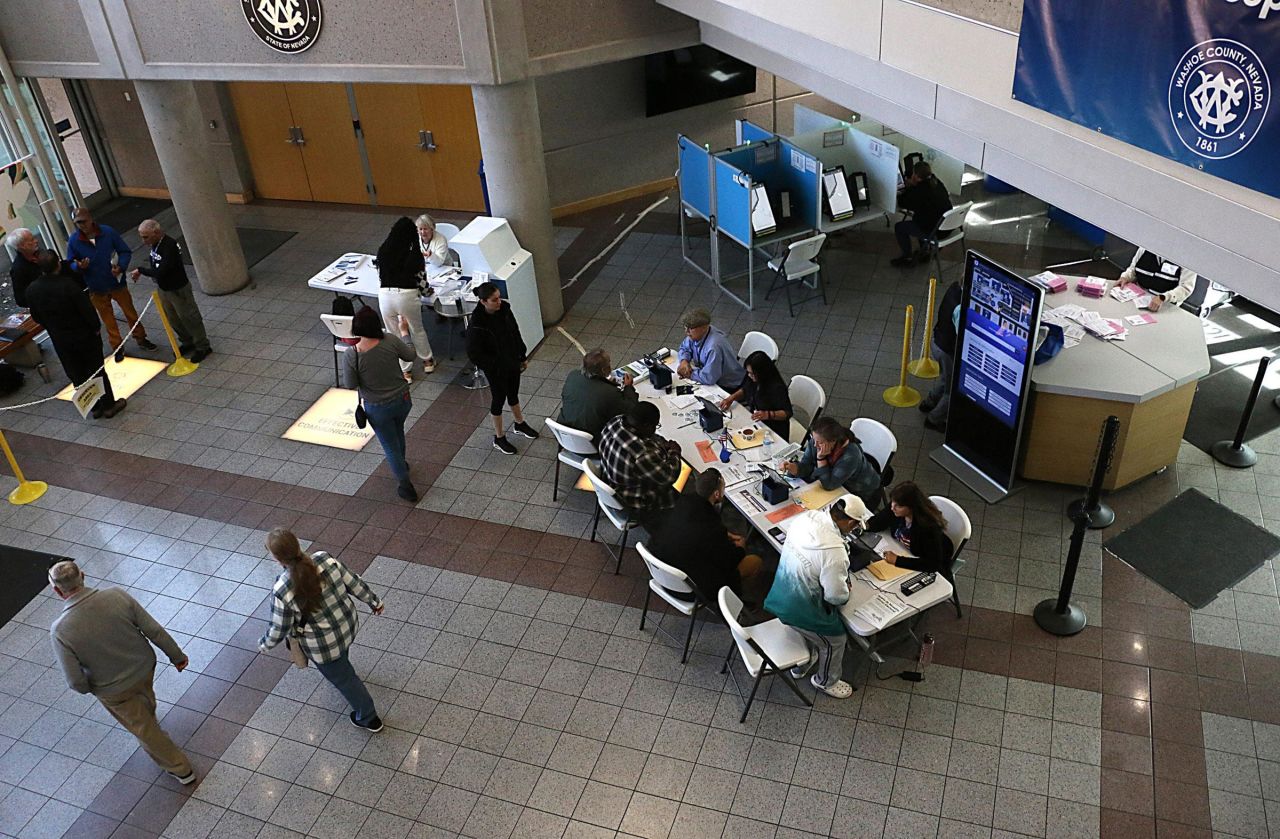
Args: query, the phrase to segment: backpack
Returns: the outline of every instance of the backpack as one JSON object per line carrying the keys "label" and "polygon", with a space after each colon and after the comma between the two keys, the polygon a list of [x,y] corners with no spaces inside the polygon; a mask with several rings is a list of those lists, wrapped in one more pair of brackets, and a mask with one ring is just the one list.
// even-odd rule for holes
{"label": "backpack", "polygon": [[354,316],[355,310],[353,302],[351,298],[340,295],[336,295],[332,303],[330,313],[335,316],[344,316],[349,317]]}

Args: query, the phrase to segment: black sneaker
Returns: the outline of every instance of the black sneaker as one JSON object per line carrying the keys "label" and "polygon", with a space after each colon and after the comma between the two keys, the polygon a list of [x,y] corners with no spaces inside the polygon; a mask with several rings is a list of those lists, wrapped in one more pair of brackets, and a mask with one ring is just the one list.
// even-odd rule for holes
{"label": "black sneaker", "polygon": [[349,715],[350,720],[354,726],[368,731],[372,733],[377,733],[383,731],[383,721],[376,715],[366,723],[362,723],[356,720],[355,713],[353,710]]}
{"label": "black sneaker", "polygon": [[921,401],[917,407],[920,412],[927,414],[931,412],[936,405],[937,404],[926,399]]}
{"label": "black sneaker", "polygon": [[116,363],[122,363],[125,357],[125,353],[123,345],[115,352],[114,356]]}
{"label": "black sneaker", "polygon": [[124,411],[127,405],[127,400],[123,399],[117,399],[113,404],[104,409],[102,416],[105,418],[109,419]]}
{"label": "black sneaker", "polygon": [[518,422],[513,424],[512,430],[517,434],[530,439],[538,439],[540,435],[538,432],[525,422]]}
{"label": "black sneaker", "polygon": [[189,355],[183,355],[193,363],[199,364],[210,354],[211,350],[195,350]]}
{"label": "black sneaker", "polygon": [[157,349],[157,346],[148,339],[144,337],[137,339],[137,343],[140,348],[147,351],[153,351]]}
{"label": "black sneaker", "polygon": [[890,265],[897,267],[905,267],[915,264],[915,258],[910,255],[905,256],[900,256],[890,260]]}
{"label": "black sneaker", "polygon": [[494,449],[508,455],[515,455],[519,452],[514,445],[504,436],[498,437],[495,436],[492,444]]}
{"label": "black sneaker", "polygon": [[410,481],[407,480],[400,483],[396,492],[401,499],[415,503],[420,499],[414,486]]}

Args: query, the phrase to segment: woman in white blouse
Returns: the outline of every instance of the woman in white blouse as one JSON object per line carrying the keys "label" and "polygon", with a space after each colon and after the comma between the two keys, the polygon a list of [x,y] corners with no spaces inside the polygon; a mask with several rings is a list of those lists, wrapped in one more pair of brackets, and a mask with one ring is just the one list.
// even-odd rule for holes
{"label": "woman in white blouse", "polygon": [[415,221],[419,236],[420,245],[426,265],[426,276],[430,279],[442,273],[450,267],[450,260],[448,243],[443,234],[437,231],[434,219],[429,214],[421,214]]}

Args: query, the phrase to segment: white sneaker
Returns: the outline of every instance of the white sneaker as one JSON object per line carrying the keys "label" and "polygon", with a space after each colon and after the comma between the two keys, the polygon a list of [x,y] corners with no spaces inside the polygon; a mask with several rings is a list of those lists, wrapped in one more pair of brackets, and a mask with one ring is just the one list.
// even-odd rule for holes
{"label": "white sneaker", "polygon": [[430,374],[434,372],[436,368],[436,364],[434,357],[423,360],[423,369],[425,374]]}

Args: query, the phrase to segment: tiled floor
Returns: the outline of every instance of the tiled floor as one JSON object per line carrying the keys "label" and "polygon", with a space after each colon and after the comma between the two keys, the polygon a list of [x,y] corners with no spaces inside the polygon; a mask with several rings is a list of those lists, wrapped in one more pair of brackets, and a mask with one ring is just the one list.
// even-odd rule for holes
{"label": "tiled floor", "polygon": [[[927,460],[937,440],[916,411],[891,411],[878,393],[895,382],[903,305],[924,306],[924,272],[887,268],[889,237],[876,227],[830,241],[825,265],[831,303],[792,320],[777,306],[751,312],[713,297],[706,282],[683,267],[667,204],[574,286],[562,328],[585,345],[602,344],[619,360],[678,340],[678,314],[692,303],[708,305],[731,336],[759,327],[780,341],[783,373],[818,377],[837,417],[872,416],[889,422],[900,440],[897,471],[961,502],[976,526],[958,582],[966,616],[940,608],[928,617],[937,655],[920,685],[848,669],[861,688],[848,702],[820,698],[812,710],[774,689],[741,726],[734,683],[718,673],[728,642],[722,627],[702,626],[689,665],[660,633],[637,631],[644,580],[633,557],[619,575],[586,537],[593,500],[562,478],[559,501],[551,500],[554,443],[518,441],[521,457],[502,457],[488,448],[487,399],[436,377],[417,384],[409,451],[422,499],[416,509],[396,501],[381,458],[280,442],[277,435],[330,380],[330,356],[316,315],[327,303],[301,283],[336,253],[373,247],[387,220],[373,214],[307,207],[243,207],[238,223],[300,232],[256,269],[256,290],[202,301],[219,351],[193,377],[148,383],[116,426],[65,422],[66,406],[0,414],[27,472],[55,486],[37,505],[0,508],[0,542],[80,558],[94,581],[128,587],[180,640],[193,662],[186,674],[162,666],[156,681],[166,726],[194,757],[203,780],[191,791],[160,775],[92,700],[67,692],[48,652],[46,630],[58,604],[46,594],[0,631],[0,833],[17,836],[717,837],[1244,836],[1280,835],[1280,601],[1271,563],[1197,614],[1103,552],[1100,543],[1190,485],[1276,530],[1280,507],[1280,433],[1253,441],[1263,460],[1252,472],[1229,471],[1186,444],[1175,468],[1110,497],[1120,520],[1107,534],[1090,533],[1076,591],[1091,626],[1070,640],[1043,635],[1027,615],[1056,588],[1070,528],[1062,507],[1077,492],[1041,484],[989,508]],[[293,671],[282,656],[255,653],[274,565],[263,559],[262,531],[283,524],[362,570],[388,601],[386,615],[365,618],[354,660],[371,685],[389,728],[373,738],[342,719],[342,700],[311,670]],[[991,225],[971,232],[970,243],[1019,268],[1078,256],[1088,248],[1030,218],[1036,202],[1021,196],[982,206]],[[525,409],[539,419],[555,413],[562,379],[580,357],[565,335],[551,329],[525,377]],[[557,236],[568,277],[616,235],[618,207],[580,218]]]}

